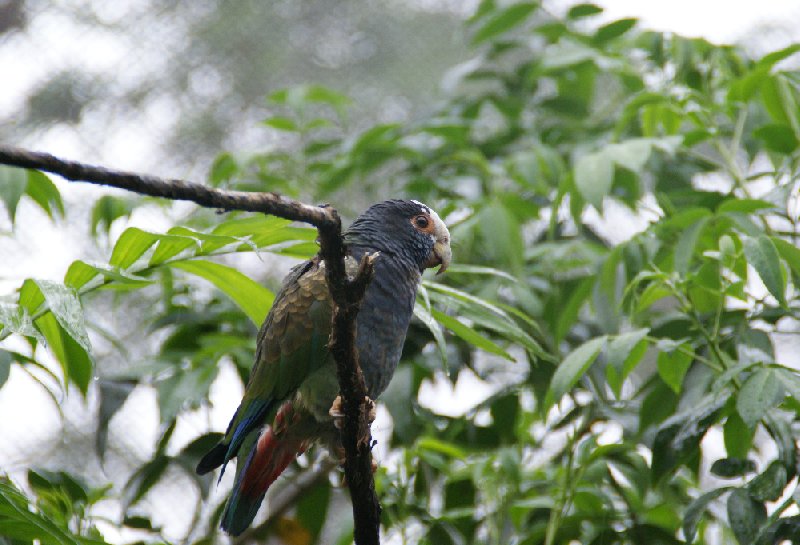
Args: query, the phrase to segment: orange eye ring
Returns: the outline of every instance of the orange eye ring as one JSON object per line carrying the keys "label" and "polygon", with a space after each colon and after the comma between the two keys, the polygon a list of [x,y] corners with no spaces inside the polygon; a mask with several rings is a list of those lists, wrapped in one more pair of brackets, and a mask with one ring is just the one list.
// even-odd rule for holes
{"label": "orange eye ring", "polygon": [[424,215],[417,215],[413,220],[414,225],[418,228],[423,230],[429,228],[430,221],[428,217]]}

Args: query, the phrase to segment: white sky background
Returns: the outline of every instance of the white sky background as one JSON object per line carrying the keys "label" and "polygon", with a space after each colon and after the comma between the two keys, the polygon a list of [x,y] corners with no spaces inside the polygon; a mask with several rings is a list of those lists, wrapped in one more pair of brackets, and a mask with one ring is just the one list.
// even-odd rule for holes
{"label": "white sky background", "polygon": [[[800,41],[800,0],[763,0],[759,2],[735,0],[594,0],[607,9],[601,19],[608,20],[631,16],[640,18],[640,27],[692,36],[702,36],[716,43],[734,43],[749,37],[757,51],[782,48],[793,41]],[[42,221],[27,223],[23,221],[17,225],[14,236],[0,238],[0,256],[11,246],[17,245],[19,260],[0,259],[0,294],[9,293],[27,276],[60,280],[73,259],[86,258],[87,246],[75,243],[74,236],[84,236],[86,225],[75,226],[55,225]],[[0,441],[18,446],[16,451],[22,454],[26,443],[30,443],[31,429],[37,439],[58,429],[57,416],[40,386],[29,380],[17,369],[12,369],[10,383],[0,390],[0,415],[18,414],[25,418],[0,418]],[[470,372],[464,371],[454,390],[446,379],[423,386],[421,398],[438,401],[436,409],[448,414],[462,414],[492,392],[492,387],[482,382]],[[4,79],[0,93],[0,113],[19,106],[30,85],[47,68],[34,62],[17,59],[12,63],[3,64]],[[237,403],[240,389],[230,372],[224,371],[226,385],[217,383],[212,392],[217,410],[212,411],[211,421],[216,429],[222,429]],[[114,146],[120,156],[110,158],[109,165],[132,168],[141,163],[137,155],[147,154],[147,147],[135,141]],[[91,159],[69,154],[76,149],[70,130],[48,135],[43,150],[89,161]],[[137,419],[152,422],[153,430],[157,429],[158,419],[153,392],[139,392]],[[81,50],[70,53],[81,56],[81,64],[103,65],[116,51],[82,45]],[[59,183],[68,206],[97,194],[95,189]],[[134,224],[151,229],[165,229],[169,224],[161,214],[146,211],[134,217]],[[23,479],[17,471],[25,467],[26,459],[0,460],[0,471],[11,470],[19,482]],[[196,436],[198,422],[190,423],[176,434],[178,442]],[[772,22],[779,23],[786,31],[752,35],[755,28]],[[23,200],[18,211],[18,218],[39,213],[38,209]],[[77,410],[80,402],[77,397],[66,402]],[[378,421],[375,426],[386,431],[391,425]],[[0,59],[10,59],[7,52],[0,51]],[[143,440],[152,446],[153,438],[149,437]],[[209,421],[201,416],[200,422],[204,424]]]}
{"label": "white sky background", "polygon": [[[739,0],[594,0],[596,4],[603,6],[606,10],[604,17],[611,19],[632,16],[638,17],[641,21],[641,26],[655,30],[670,31],[688,36],[702,36],[715,43],[734,43],[740,41],[757,26],[772,23],[793,27],[794,40],[800,39],[800,3],[796,0],[763,0],[759,1]],[[788,36],[776,36],[770,38],[789,40]],[[773,48],[777,49],[787,44],[777,43]]]}

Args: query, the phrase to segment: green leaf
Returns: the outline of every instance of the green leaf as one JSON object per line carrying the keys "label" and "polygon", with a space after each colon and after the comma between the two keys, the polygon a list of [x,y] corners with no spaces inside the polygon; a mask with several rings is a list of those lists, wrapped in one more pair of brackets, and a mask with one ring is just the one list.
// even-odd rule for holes
{"label": "green leaf", "polygon": [[613,337],[608,345],[607,352],[608,367],[607,372],[607,379],[615,394],[619,397],[621,390],[622,384],[629,374],[641,360],[647,350],[647,343],[645,338],[650,329],[644,328]]}
{"label": "green leaf", "polygon": [[100,400],[97,416],[97,426],[95,432],[95,451],[102,462],[104,459],[108,434],[108,428],[111,419],[121,407],[135,388],[136,382],[131,380],[113,380],[103,379],[99,381],[98,395]]}
{"label": "green leaf", "polygon": [[239,166],[234,156],[229,153],[221,153],[215,160],[211,167],[209,174],[209,181],[212,186],[217,187],[231,180],[239,171]]}
{"label": "green leaf", "polygon": [[431,313],[434,318],[445,327],[468,343],[478,348],[503,357],[514,362],[514,358],[498,345],[492,341],[486,338],[473,329],[465,325],[458,320],[435,309],[431,309]]}
{"label": "green leaf", "polygon": [[780,497],[788,482],[788,476],[785,466],[778,460],[773,460],[763,472],[751,480],[747,486],[747,490],[752,498],[759,501],[777,501]]}
{"label": "green leaf", "polygon": [[731,198],[722,202],[717,209],[718,213],[736,212],[748,214],[764,210],[775,210],[776,208],[775,204],[764,200],[756,199]]}
{"label": "green leaf", "polygon": [[790,126],[796,124],[797,109],[798,107],[796,100],[796,84],[790,82],[784,74],[776,73],[763,78],[760,85],[761,96],[763,104],[772,119],[778,124]]}
{"label": "green leaf", "polygon": [[214,262],[199,260],[171,262],[170,267],[176,268],[208,280],[232,299],[235,304],[241,308],[254,324],[258,327],[262,324],[274,300],[274,295],[271,291],[252,280],[237,270]]}
{"label": "green leaf", "polygon": [[653,144],[653,140],[646,138],[633,138],[622,142],[608,145],[604,148],[604,153],[612,159],[614,163],[630,170],[635,173],[639,173],[646,163],[650,156]]}
{"label": "green leaf", "polygon": [[484,42],[508,31],[513,28],[518,26],[525,22],[534,10],[538,7],[538,3],[528,2],[513,4],[506,8],[500,10],[486,21],[484,25],[477,30],[472,40],[472,44],[478,44]]}
{"label": "green leaf", "polygon": [[[539,344],[525,331],[518,324],[509,313],[498,306],[486,300],[448,286],[434,282],[423,281],[422,285],[427,289],[430,299],[437,302],[440,306],[456,310],[460,316],[486,329],[494,332],[526,348],[529,352],[537,357],[546,359],[550,357]],[[517,311],[514,316],[522,316],[521,312]],[[526,323],[530,323],[530,319],[523,319]]]}
{"label": "green leaf", "polygon": [[765,414],[763,421],[778,450],[778,458],[783,464],[787,471],[787,477],[792,479],[797,473],[797,468],[798,454],[795,434],[792,428],[788,417],[777,411]]}
{"label": "green leaf", "polygon": [[577,382],[586,372],[595,360],[606,343],[607,336],[600,336],[587,341],[568,354],[558,366],[552,378],[545,402],[545,410],[547,410],[560,400]]}
{"label": "green leaf", "polygon": [[464,460],[467,458],[467,454],[456,445],[430,436],[425,436],[420,438],[416,441],[415,448],[421,450],[425,450],[442,454],[448,457],[460,460]]}
{"label": "green leaf", "polygon": [[493,276],[513,282],[518,282],[517,278],[506,272],[492,267],[458,264],[454,264],[448,267],[447,272],[448,275],[470,275]]}
{"label": "green leaf", "polygon": [[778,253],[771,239],[765,235],[760,235],[756,237],[744,237],[743,242],[743,249],[749,264],[753,266],[769,291],[777,300],[781,306],[786,307],[785,290],[785,279],[782,272]]}
{"label": "green leaf", "polygon": [[52,314],[49,313],[35,320],[36,326],[44,337],[49,348],[61,365],[64,375],[64,380],[74,383],[85,397],[88,391],[88,386],[92,376],[93,364],[88,352],[67,333]]}
{"label": "green leaf", "polygon": [[596,276],[590,276],[580,281],[572,291],[559,310],[554,330],[554,335],[556,342],[561,342],[566,336],[578,318],[580,311],[585,305],[592,293],[596,280]]}
{"label": "green leaf", "polygon": [[52,220],[56,214],[62,217],[64,216],[64,207],[60,193],[55,185],[48,176],[41,172],[36,170],[28,170],[26,193],[46,212]]}
{"label": "green leaf", "polygon": [[[0,323],[3,329],[26,337],[32,337],[39,341],[46,342],[42,336],[34,326],[29,309],[22,305],[4,304],[0,303]],[[36,292],[40,296],[42,295],[37,288]],[[44,300],[42,298],[39,304]]]}
{"label": "green leaf", "polygon": [[117,219],[123,217],[130,217],[134,207],[134,201],[129,198],[106,195],[99,198],[92,209],[91,222],[91,235],[96,236],[99,228],[108,233],[113,222]]}
{"label": "green leaf", "polygon": [[799,248],[783,239],[776,237],[770,237],[770,238],[781,258],[785,260],[794,274],[800,276],[800,248]]}
{"label": "green leaf", "polygon": [[779,50],[770,53],[758,60],[757,65],[760,68],[768,67],[770,68],[779,62],[799,52],[800,52],[800,44],[795,43]]}
{"label": "green leaf", "polygon": [[800,376],[796,370],[784,367],[779,367],[775,369],[788,394],[792,396],[796,401],[800,401]]}
{"label": "green leaf", "polygon": [[36,284],[42,293],[50,311],[55,317],[61,326],[87,353],[91,352],[91,347],[86,329],[83,312],[80,302],[74,290],[62,284],[44,280],[34,280]]}
{"label": "green leaf", "polygon": [[660,424],[653,442],[652,472],[654,481],[660,481],[662,477],[672,474],[672,470],[679,464],[684,462],[697,453],[700,442],[710,426],[715,423],[720,414],[721,410],[728,402],[731,394],[727,389],[715,394],[708,394],[699,401],[679,412],[673,414]]}
{"label": "green leaf", "polygon": [[726,478],[736,478],[741,477],[756,470],[756,465],[752,460],[741,458],[723,458],[715,461],[710,468],[711,473],[719,477]]}
{"label": "green leaf", "polygon": [[41,512],[36,511],[27,498],[8,479],[2,478],[0,482],[0,535],[7,539],[14,540],[10,543],[31,543],[35,541],[44,545],[74,545],[105,544],[103,540],[82,538],[74,535],[67,526],[56,523],[53,519]]}
{"label": "green leaf", "polygon": [[14,360],[11,353],[5,350],[0,350],[0,390],[8,379],[10,374],[10,367]]}
{"label": "green leaf", "polygon": [[297,501],[297,517],[302,527],[310,533],[311,537],[310,543],[320,543],[318,537],[326,521],[328,520],[327,515],[331,501],[332,486],[327,482],[323,481],[310,489],[305,491]]}
{"label": "green leaf", "polygon": [[657,366],[659,375],[662,379],[677,395],[681,393],[683,380],[693,360],[691,346],[687,344],[680,345],[689,351],[689,353],[677,349],[671,352],[663,351],[660,352],[657,359]]}
{"label": "green leaf", "polygon": [[284,117],[273,117],[267,119],[262,122],[265,126],[278,130],[290,132],[294,132],[298,131],[298,127],[296,123],[292,119]]}
{"label": "green leaf", "polygon": [[778,124],[771,124],[762,126],[754,131],[753,135],[764,142],[765,147],[770,150],[779,153],[788,155],[793,153],[798,147],[799,141],[792,128],[786,125]]}
{"label": "green leaf", "polygon": [[513,272],[517,273],[522,271],[522,260],[524,253],[524,245],[521,234],[521,228],[518,221],[508,208],[498,201],[489,203],[480,211],[478,225],[485,244],[486,259],[499,265],[508,267]]}
{"label": "green leaf", "polygon": [[787,393],[777,371],[772,368],[761,368],[755,372],[745,381],[740,390],[736,402],[737,410],[746,424],[752,429],[760,421],[767,412],[781,402]]}
{"label": "green leaf", "polygon": [[752,446],[754,432],[742,419],[737,412],[733,412],[727,419],[723,427],[723,434],[726,451],[729,457],[742,459],[746,458]]}
{"label": "green leaf", "polygon": [[152,246],[158,241],[158,237],[151,233],[142,230],[138,228],[133,227],[125,230],[115,244],[109,261],[110,265],[124,269],[129,267],[134,263]]}
{"label": "green leaf", "polygon": [[13,226],[18,203],[25,192],[28,182],[28,177],[25,170],[19,168],[0,165],[0,196],[6,208],[10,220]]}
{"label": "green leaf", "polygon": [[573,67],[591,61],[596,63],[601,62],[604,58],[599,54],[597,50],[581,42],[566,37],[561,39],[557,42],[548,46],[542,59],[542,67],[546,70],[560,73],[565,67]]}
{"label": "green leaf", "polygon": [[116,270],[100,265],[93,265],[80,260],[76,260],[70,265],[64,278],[64,284],[69,287],[78,290],[99,276],[103,277],[112,282],[106,286],[113,289],[136,289],[153,284],[152,280],[134,275],[121,270]]}
{"label": "green leaf", "polygon": [[325,104],[333,108],[341,118],[344,116],[346,108],[351,102],[348,97],[329,88],[319,85],[309,84],[311,85],[300,85],[286,89],[280,90],[272,94],[268,98],[269,101],[287,105],[298,110],[302,110],[312,103]]}
{"label": "green leaf", "polygon": [[674,262],[675,271],[683,275],[689,271],[692,257],[695,256],[697,243],[705,227],[710,220],[710,216],[706,216],[699,219],[689,227],[682,232],[675,247]]}
{"label": "green leaf", "polygon": [[77,294],[73,289],[58,283],[42,280],[25,280],[20,295],[20,303],[31,313],[35,312],[42,303],[47,303],[48,312],[34,321],[35,325],[44,337],[48,346],[62,366],[65,381],[72,381],[85,396],[92,374],[93,364],[91,357],[91,347],[85,325],[83,313]]}
{"label": "green leaf", "polygon": [[[765,85],[774,84],[774,76],[770,73],[774,65],[784,59],[792,55],[798,51],[798,44],[794,44],[786,48],[766,55],[757,62],[754,67],[738,80],[733,82],[729,87],[728,100],[735,102],[745,102],[751,100],[754,94]],[[764,101],[766,109],[772,113],[775,111],[775,107],[770,104],[774,99],[775,93],[767,92]]]}
{"label": "green leaf", "polygon": [[[167,234],[157,235],[157,244],[148,262],[150,266],[160,265],[184,251],[190,248],[194,248],[195,252],[188,252],[195,255],[202,254],[200,250],[201,242],[197,237],[192,236],[194,233],[189,230],[181,229],[181,234],[177,234],[174,227]],[[228,239],[227,244],[235,241]]]}
{"label": "green leaf", "polygon": [[738,541],[741,545],[750,545],[754,544],[759,531],[762,524],[766,521],[767,515],[765,506],[751,497],[745,489],[734,489],[728,498],[727,505],[728,520],[732,530]]}
{"label": "green leaf", "polygon": [[614,174],[614,166],[610,157],[601,151],[585,155],[578,159],[574,168],[574,176],[577,189],[587,202],[593,205],[598,211],[602,211],[603,198],[609,194],[612,186]]}
{"label": "green leaf", "polygon": [[70,501],[73,505],[80,504],[86,504],[89,500],[88,496],[89,488],[85,483],[63,471],[54,472],[50,471],[29,469],[27,474],[29,486],[33,489],[37,496],[41,498],[54,491],[62,492]]}
{"label": "green leaf", "polygon": [[602,26],[598,29],[594,36],[594,42],[597,44],[601,44],[614,39],[624,34],[634,27],[639,20],[635,18],[624,18],[612,22]]}
{"label": "green leaf", "polygon": [[698,523],[709,504],[731,488],[724,487],[713,490],[702,495],[692,501],[688,506],[684,514],[683,526],[684,536],[687,543],[692,543],[695,537]]}
{"label": "green leaf", "polygon": [[572,6],[567,13],[567,18],[572,19],[577,19],[596,15],[603,12],[603,8],[594,4],[588,3],[583,3]]}
{"label": "green leaf", "polygon": [[441,326],[435,319],[431,312],[430,303],[427,296],[427,291],[425,287],[421,286],[418,291],[417,300],[413,310],[414,314],[430,331],[439,350],[445,372],[449,377],[449,370],[447,354],[447,346]]}

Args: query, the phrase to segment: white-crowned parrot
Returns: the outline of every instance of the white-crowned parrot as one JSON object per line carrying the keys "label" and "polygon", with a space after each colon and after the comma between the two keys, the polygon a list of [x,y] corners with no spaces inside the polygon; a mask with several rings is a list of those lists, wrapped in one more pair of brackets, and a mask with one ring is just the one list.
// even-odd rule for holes
{"label": "white-crowned parrot", "polygon": [[[221,442],[205,455],[197,466],[197,472],[203,475],[237,456],[237,471],[234,487],[222,516],[221,527],[233,536],[242,533],[253,520],[268,488],[298,454],[303,452],[317,440],[335,449],[340,448],[339,435],[331,415],[331,408],[339,392],[335,364],[328,348],[331,324],[332,304],[325,277],[324,262],[317,256],[291,269],[258,335],[255,363],[242,400]],[[374,400],[385,390],[398,364],[415,302],[416,292],[424,269],[440,265],[440,272],[447,268],[451,258],[449,231],[435,211],[420,202],[412,200],[389,200],[372,206],[354,221],[344,235],[348,257],[345,262],[349,271],[355,270],[364,253],[379,253],[374,266],[374,276],[367,289],[356,323],[356,345],[369,396]]]}

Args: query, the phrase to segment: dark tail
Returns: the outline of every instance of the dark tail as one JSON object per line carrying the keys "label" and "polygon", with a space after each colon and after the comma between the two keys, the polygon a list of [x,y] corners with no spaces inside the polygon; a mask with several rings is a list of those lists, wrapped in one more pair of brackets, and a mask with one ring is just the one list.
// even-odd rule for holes
{"label": "dark tail", "polygon": [[[271,428],[267,428],[258,439],[257,443],[250,448],[250,452],[245,461],[237,466],[237,475],[234,488],[223,512],[221,524],[222,529],[234,536],[240,535],[251,523],[257,513],[269,487],[294,459],[307,448],[307,442],[275,436]],[[249,443],[246,438],[240,451],[239,460],[243,460],[242,455]]]}

